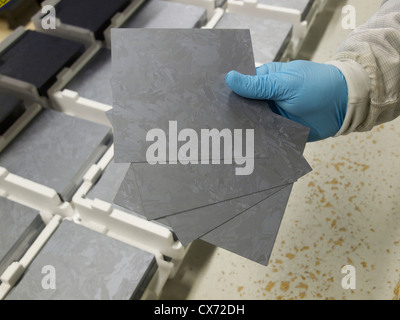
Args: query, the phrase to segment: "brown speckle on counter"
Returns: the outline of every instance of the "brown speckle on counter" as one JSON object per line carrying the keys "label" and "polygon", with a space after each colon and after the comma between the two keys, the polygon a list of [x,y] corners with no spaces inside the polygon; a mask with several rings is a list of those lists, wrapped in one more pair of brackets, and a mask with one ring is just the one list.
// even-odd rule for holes
{"label": "brown speckle on counter", "polygon": [[288,281],[281,281],[280,290],[284,292],[288,291],[290,287],[290,282]]}

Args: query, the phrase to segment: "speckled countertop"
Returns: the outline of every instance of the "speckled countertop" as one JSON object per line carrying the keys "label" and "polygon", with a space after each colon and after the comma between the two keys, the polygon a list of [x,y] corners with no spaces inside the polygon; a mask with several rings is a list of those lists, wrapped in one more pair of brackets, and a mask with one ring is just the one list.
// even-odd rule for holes
{"label": "speckled countertop", "polygon": [[[168,299],[356,299],[398,299],[400,280],[400,195],[400,180],[398,174],[400,170],[400,119],[376,128],[371,132],[332,139],[308,145],[304,155],[315,170],[295,184],[268,266],[262,266],[200,241],[194,243],[176,278],[170,281],[165,289],[163,298]],[[345,264],[354,266],[356,273],[356,290],[346,290],[342,288],[342,280],[345,275],[340,272]]]}

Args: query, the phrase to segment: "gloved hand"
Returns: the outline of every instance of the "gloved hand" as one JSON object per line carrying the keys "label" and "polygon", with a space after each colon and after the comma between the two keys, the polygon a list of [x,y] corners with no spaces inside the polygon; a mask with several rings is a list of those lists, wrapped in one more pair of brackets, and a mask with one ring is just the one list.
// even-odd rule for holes
{"label": "gloved hand", "polygon": [[262,100],[267,100],[273,111],[287,118],[300,123],[310,128],[309,142],[321,140],[335,135],[341,127],[347,111],[348,95],[347,83],[341,71],[334,66],[299,60],[286,63],[277,62],[265,64],[257,68],[257,76],[244,75],[234,71],[229,72],[226,77],[226,83],[234,92],[246,98]]}

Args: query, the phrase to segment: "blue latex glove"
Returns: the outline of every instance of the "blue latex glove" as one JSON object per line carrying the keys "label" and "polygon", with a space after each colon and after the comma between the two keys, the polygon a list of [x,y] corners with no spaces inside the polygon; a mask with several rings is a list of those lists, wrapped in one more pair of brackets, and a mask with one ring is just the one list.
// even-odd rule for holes
{"label": "blue latex glove", "polygon": [[265,64],[257,68],[257,76],[244,75],[234,71],[229,72],[226,77],[226,83],[234,92],[246,98],[262,100],[268,100],[270,106],[273,111],[287,118],[300,123],[310,128],[309,142],[321,140],[335,135],[341,127],[347,111],[348,95],[347,83],[341,71],[334,66],[299,60],[286,63],[277,62]]}

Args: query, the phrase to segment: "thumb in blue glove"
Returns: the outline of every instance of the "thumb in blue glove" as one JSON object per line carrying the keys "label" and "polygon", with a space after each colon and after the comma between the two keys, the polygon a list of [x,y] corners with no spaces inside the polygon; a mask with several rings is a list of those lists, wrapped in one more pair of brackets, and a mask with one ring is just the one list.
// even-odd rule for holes
{"label": "thumb in blue glove", "polygon": [[277,62],[265,64],[257,68],[257,76],[244,75],[234,71],[229,72],[226,77],[226,83],[235,93],[249,99],[268,100],[270,106],[273,111],[287,118],[300,123],[310,128],[308,142],[321,140],[335,135],[341,128],[347,111],[348,91],[346,80],[339,69],[331,65],[298,60],[286,63]]}

